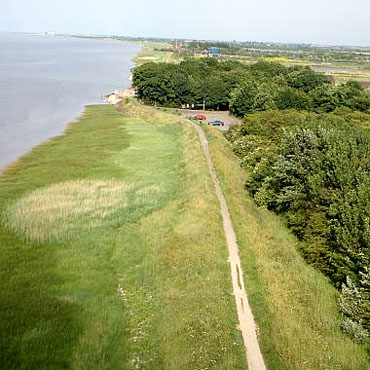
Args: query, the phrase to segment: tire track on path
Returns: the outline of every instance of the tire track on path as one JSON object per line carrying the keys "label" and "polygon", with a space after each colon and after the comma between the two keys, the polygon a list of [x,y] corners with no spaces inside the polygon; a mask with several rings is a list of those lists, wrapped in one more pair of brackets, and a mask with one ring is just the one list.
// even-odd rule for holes
{"label": "tire track on path", "polygon": [[190,122],[196,130],[199,136],[217,195],[220,203],[220,208],[229,254],[229,259],[231,270],[232,283],[233,293],[235,297],[239,322],[239,327],[241,331],[246,352],[246,356],[249,370],[266,370],[265,363],[259,345],[257,337],[257,327],[248,300],[244,284],[243,275],[239,255],[239,251],[236,238],[226,200],[222,191],[211,156],[207,138],[202,128],[198,125],[190,121]]}

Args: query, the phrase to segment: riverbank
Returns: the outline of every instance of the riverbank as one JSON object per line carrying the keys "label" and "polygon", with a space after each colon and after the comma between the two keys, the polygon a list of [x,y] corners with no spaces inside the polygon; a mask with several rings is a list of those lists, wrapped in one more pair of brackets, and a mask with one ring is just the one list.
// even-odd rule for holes
{"label": "riverbank", "polygon": [[134,65],[132,60],[140,50],[140,46],[122,42],[65,38],[47,36],[20,34],[6,34],[0,33],[0,47],[2,51],[0,58],[0,83],[2,87],[0,94],[0,108],[2,112],[0,119],[0,169],[13,162],[37,145],[52,137],[62,134],[68,122],[72,121],[82,114],[86,105],[103,103],[105,95],[117,89],[127,88],[131,85],[130,77],[131,69]]}
{"label": "riverbank", "polygon": [[173,369],[222,368],[245,369],[245,357],[240,334],[236,328],[236,314],[230,289],[228,264],[217,200],[199,141],[193,128],[180,118],[137,106],[124,108],[130,114],[124,115],[110,105],[90,106],[76,123],[70,124],[64,134],[37,147],[6,171],[0,181],[0,243],[1,247],[0,276],[2,287],[0,294],[2,336],[0,340],[2,368],[119,368],[144,367]]}

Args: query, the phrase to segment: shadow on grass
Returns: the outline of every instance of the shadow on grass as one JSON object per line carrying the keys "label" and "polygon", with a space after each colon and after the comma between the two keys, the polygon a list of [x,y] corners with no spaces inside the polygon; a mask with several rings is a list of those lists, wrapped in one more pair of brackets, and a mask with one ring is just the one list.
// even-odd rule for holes
{"label": "shadow on grass", "polygon": [[[0,242],[2,246],[2,252],[0,281],[3,283],[0,292],[0,325],[1,329],[0,346],[0,369],[59,369],[68,368],[74,346],[78,339],[81,328],[78,318],[81,308],[74,302],[52,294],[51,287],[62,284],[61,279],[53,273],[55,263],[52,256],[51,247],[26,244],[3,232]],[[26,263],[28,272],[24,272]]]}

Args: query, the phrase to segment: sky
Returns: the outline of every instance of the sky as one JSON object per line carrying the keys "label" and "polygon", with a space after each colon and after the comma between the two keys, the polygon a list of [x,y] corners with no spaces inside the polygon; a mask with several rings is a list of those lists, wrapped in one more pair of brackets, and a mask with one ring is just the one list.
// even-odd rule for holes
{"label": "sky", "polygon": [[189,0],[183,1],[167,0],[12,0],[0,0],[0,31],[23,32],[42,32],[46,31],[62,33],[94,34],[212,40],[311,43],[327,45],[355,45],[370,46],[370,0],[364,0],[231,0]]}

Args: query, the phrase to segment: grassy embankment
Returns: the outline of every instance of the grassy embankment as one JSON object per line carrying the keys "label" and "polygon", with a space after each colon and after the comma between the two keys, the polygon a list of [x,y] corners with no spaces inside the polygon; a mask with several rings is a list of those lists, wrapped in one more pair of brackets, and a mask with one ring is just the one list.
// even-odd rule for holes
{"label": "grassy embankment", "polygon": [[244,186],[247,174],[239,167],[238,160],[234,155],[228,142],[218,130],[206,128],[213,158],[230,210],[238,240],[242,263],[252,308],[261,330],[262,347],[270,369],[293,369],[297,370],[342,369],[361,370],[369,368],[369,360],[365,347],[356,344],[340,332],[339,326],[341,321],[338,313],[337,300],[337,293],[326,278],[305,263],[295,248],[296,241],[278,217],[265,210],[257,208],[248,196]]}
{"label": "grassy embankment", "polygon": [[179,54],[169,51],[162,51],[159,49],[169,49],[173,46],[169,43],[163,42],[159,42],[143,41],[138,43],[143,47],[141,51],[133,60],[137,66],[138,65],[148,62],[156,62],[175,63],[181,61]]}
{"label": "grassy embankment", "polygon": [[[239,333],[235,329],[236,320],[233,298],[230,294],[229,267],[217,201],[196,133],[177,117],[140,106],[125,106],[126,117],[109,106],[91,106],[78,122],[70,125],[65,135],[41,145],[8,169],[0,180],[1,237],[0,274],[1,337],[0,368],[19,369],[74,368],[217,369],[242,369],[245,365]],[[366,352],[339,332],[335,292],[325,278],[304,263],[295,250],[295,241],[276,216],[255,207],[244,191],[245,175],[222,135],[214,130],[208,132],[212,153],[230,209],[238,238],[250,298],[261,332],[263,348],[270,369],[364,369],[368,367]]]}
{"label": "grassy embankment", "polygon": [[236,328],[236,316],[231,288],[225,243],[216,197],[200,145],[194,130],[175,117],[137,106],[125,107],[130,115],[123,115],[111,106],[90,106],[79,120],[69,126],[65,134],[39,146],[5,171],[0,180],[0,279],[2,288],[0,292],[0,368],[9,369],[206,369],[245,369],[245,357],[240,335]]}

